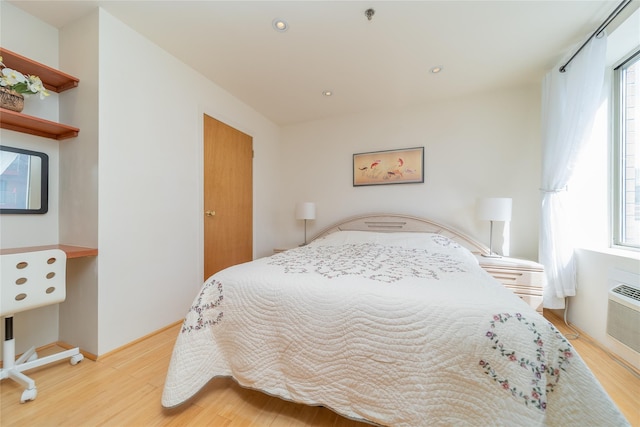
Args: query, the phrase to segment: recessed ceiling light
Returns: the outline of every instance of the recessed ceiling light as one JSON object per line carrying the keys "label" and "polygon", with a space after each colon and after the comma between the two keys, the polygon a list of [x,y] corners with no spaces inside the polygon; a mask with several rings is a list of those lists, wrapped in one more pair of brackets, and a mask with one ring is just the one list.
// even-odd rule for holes
{"label": "recessed ceiling light", "polygon": [[437,74],[441,72],[443,68],[442,66],[436,66],[430,69],[430,73],[435,74]]}
{"label": "recessed ceiling light", "polygon": [[272,21],[272,25],[275,30],[279,32],[283,32],[287,31],[289,27],[288,23],[284,20],[279,18],[277,18]]}
{"label": "recessed ceiling light", "polygon": [[322,93],[324,96],[329,97],[333,95],[333,92],[330,90],[324,90]]}

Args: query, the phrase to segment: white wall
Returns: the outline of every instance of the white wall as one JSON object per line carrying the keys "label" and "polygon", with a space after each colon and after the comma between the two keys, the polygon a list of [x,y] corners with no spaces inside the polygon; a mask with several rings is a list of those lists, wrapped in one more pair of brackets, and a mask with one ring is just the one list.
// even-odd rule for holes
{"label": "white wall", "polygon": [[[63,142],[0,129],[0,141],[2,145],[42,152],[49,156],[49,213],[34,215],[0,215],[0,248],[43,245],[58,243],[58,232],[59,146]],[[0,5],[0,38],[2,47],[52,67],[58,68],[58,34],[57,30],[6,2],[2,1]],[[35,343],[40,345],[56,340],[58,335],[58,305],[53,305],[15,315],[14,333],[17,338],[16,351],[21,353]],[[51,92],[50,96],[42,101],[37,95],[25,99],[24,113],[55,121],[58,121],[58,94]],[[25,36],[25,28],[29,28],[28,37]]]}
{"label": "white wall", "polygon": [[[303,241],[303,223],[294,219],[295,201],[314,201],[317,205],[317,220],[308,222],[309,236],[345,217],[367,213],[393,212],[427,217],[455,227],[489,245],[489,223],[475,220],[475,204],[478,197],[496,196],[513,198],[513,218],[511,224],[511,255],[537,260],[540,160],[540,88],[534,86],[476,95],[468,98],[454,99],[427,106],[405,110],[362,114],[306,123],[287,127],[283,129],[281,227],[284,231],[280,245],[295,245]],[[352,187],[352,155],[355,153],[425,146],[425,183],[358,187]]]}
{"label": "white wall", "polygon": [[[50,190],[49,212],[43,215],[1,215],[0,220],[1,232],[0,241],[3,247],[37,245],[57,242],[58,238],[58,149],[60,143],[58,141],[1,129],[0,134],[2,145],[44,152],[49,155],[50,169]],[[58,35],[57,30],[6,2],[1,2],[0,7],[0,35],[2,47],[52,67],[58,67]],[[41,101],[38,95],[26,98],[23,113],[37,116],[54,121],[58,121],[58,94],[51,92],[50,96]],[[24,28],[30,28],[30,37],[24,37]]]}
{"label": "white wall", "polygon": [[[581,330],[593,338],[610,351],[618,355],[640,370],[640,355],[611,337],[606,332],[608,304],[608,291],[616,284],[611,281],[612,271],[617,270],[640,274],[640,252],[635,251],[611,249],[610,206],[612,181],[611,174],[612,154],[610,136],[612,132],[610,95],[612,88],[608,84],[604,92],[602,105],[598,112],[590,138],[574,172],[574,177],[569,186],[569,194],[572,198],[573,218],[576,245],[577,279],[576,296],[569,298],[568,320]],[[637,30],[640,20],[640,11],[636,11],[628,20],[623,23],[608,37],[607,50],[608,67],[613,67],[619,59],[625,56],[640,45],[640,34]],[[610,82],[612,75],[611,68],[606,75]]]}
{"label": "white wall", "polygon": [[[303,226],[293,216],[295,201],[310,200],[318,204],[318,220],[309,222],[309,235],[345,217],[370,212],[398,212],[431,218],[452,225],[488,244],[488,224],[474,220],[475,199],[484,196],[506,196],[515,199],[510,243],[512,256],[537,259],[539,180],[539,87],[522,87],[405,110],[362,114],[300,124],[280,129],[103,11],[89,16],[60,31],[59,65],[57,30],[2,1],[2,46],[80,77],[80,87],[44,100],[28,99],[25,112],[81,127],[79,138],[59,142],[1,130],[2,144],[47,152],[51,160],[50,211],[45,215],[3,215],[0,219],[1,247],[22,246],[64,242],[99,247],[99,258],[72,261],[69,268],[70,294],[60,313],[61,332],[58,337],[57,306],[16,315],[16,332],[24,346],[41,345],[59,339],[74,342],[99,355],[181,318],[200,283],[202,269],[201,178],[202,113],[209,114],[254,137],[254,256],[269,255],[274,247],[301,243]],[[578,251],[579,295],[571,301],[570,321],[618,353],[626,352],[605,335],[607,275],[610,268],[632,268],[627,259],[588,250]],[[352,188],[352,153],[425,146],[425,183]],[[152,69],[143,75],[151,90],[135,95],[120,79],[129,72]],[[177,75],[193,82],[191,91],[165,85]],[[28,27],[30,38],[17,36]],[[601,192],[602,204],[608,195]]]}
{"label": "white wall", "polygon": [[[60,147],[60,219],[59,223],[60,241],[81,246],[98,248],[98,198],[99,191],[98,173],[99,123],[98,116],[99,82],[98,59],[98,10],[84,18],[64,27],[60,32],[60,68],[79,78],[80,82],[77,88],[63,92],[60,96],[61,119],[80,128],[79,136],[68,140]],[[60,332],[59,339],[96,354],[98,349],[98,278],[99,256],[70,260],[67,264],[67,299],[60,307]]]}
{"label": "white wall", "polygon": [[276,197],[268,197],[278,185],[277,158],[273,153],[279,151],[279,128],[251,109],[101,9],[99,23],[99,226],[99,355],[183,318],[202,282],[203,267],[202,134],[204,113],[223,121],[252,136],[256,153],[254,161],[254,182],[255,254],[271,252],[270,238],[275,220]]}
{"label": "white wall", "polygon": [[[477,196],[506,196],[515,199],[511,230],[511,255],[532,259],[537,258],[540,160],[540,95],[538,86],[506,90],[400,111],[370,113],[306,123],[280,129],[103,11],[97,12],[61,30],[58,46],[58,31],[4,1],[0,2],[1,46],[80,77],[80,87],[42,101],[34,97],[26,102],[25,113],[80,126],[79,138],[58,142],[0,129],[1,144],[46,152],[50,157],[50,206],[47,215],[3,215],[0,219],[0,246],[5,247],[47,244],[59,242],[100,247],[97,259],[74,260],[69,267],[70,294],[60,311],[60,333],[58,337],[58,308],[54,306],[16,315],[17,351],[63,338],[99,355],[182,318],[201,280],[202,268],[201,175],[202,113],[206,113],[254,137],[254,256],[269,255],[274,247],[299,244],[303,235],[302,223],[293,219],[295,201],[315,201],[318,206],[317,220],[308,222],[310,235],[344,217],[371,212],[398,212],[431,218],[452,225],[488,244],[488,224],[474,220],[474,206]],[[588,249],[578,250],[578,295],[571,300],[570,321],[619,354],[626,351],[605,335],[607,277],[611,268],[638,269],[638,260]],[[425,146],[425,183],[352,188],[352,153]],[[590,206],[601,213],[607,201],[606,186],[587,186]],[[122,78],[139,77],[150,83],[148,92],[122,85]],[[165,84],[177,77],[190,79],[192,90],[182,90]],[[583,230],[603,225],[585,223]],[[607,181],[606,168],[598,181]]]}
{"label": "white wall", "polygon": [[[202,280],[202,113],[209,114],[254,137],[254,256],[271,255],[273,247],[300,243],[303,235],[302,224],[294,219],[293,208],[297,200],[312,200],[318,204],[318,219],[309,223],[310,235],[346,216],[372,212],[397,212],[429,217],[461,229],[488,243],[488,225],[473,218],[476,197],[503,196],[514,197],[511,255],[535,259],[537,251],[539,164],[539,88],[524,87],[400,111],[371,113],[300,124],[282,130],[105,12],[99,11],[61,30],[60,56],[66,71],[81,78],[80,87],[60,96],[64,120],[81,128],[80,137],[66,143],[61,151],[63,216],[60,220],[60,239],[100,248],[97,259],[76,260],[70,269],[72,291],[59,319],[63,327],[60,336],[100,355],[182,318]],[[425,146],[425,183],[353,188],[351,180],[353,152]],[[24,218],[53,235],[47,242],[36,232],[28,245],[57,242],[57,224],[45,225],[33,218]],[[122,78],[139,75],[149,85],[146,91],[123,84]],[[165,84],[178,77],[190,81],[191,91]],[[56,32],[38,21],[25,23],[24,27]],[[35,344],[41,345],[58,339],[52,336]],[[23,245],[22,236],[7,244]],[[51,200],[57,208],[58,193]],[[46,318],[55,325],[55,315]],[[22,14],[11,6],[11,13]]]}
{"label": "white wall", "polygon": [[[275,125],[101,9],[60,30],[60,46],[57,30],[2,2],[2,46],[77,76],[81,80],[78,88],[60,95],[60,120],[80,128],[80,137],[60,143],[2,130],[3,144],[45,151],[51,156],[50,214],[42,216],[2,216],[2,247],[48,244],[59,242],[98,247],[99,257],[73,260],[68,263],[68,299],[60,307],[60,333],[58,329],[58,306],[16,315],[16,334],[24,344],[40,346],[61,339],[98,355],[103,354],[183,318],[202,282],[203,260],[202,215],[202,116],[206,113],[254,137],[254,256],[271,254],[277,230],[277,197],[280,129]],[[58,121],[58,98],[53,94],[52,110],[31,113]],[[177,79],[186,79],[178,85],[167,84]],[[16,37],[29,31],[30,38]],[[57,144],[66,144],[60,151]]]}
{"label": "white wall", "polygon": [[[607,349],[621,357],[637,369],[640,369],[640,355],[630,348],[611,337],[606,333],[608,305],[608,290],[617,285],[613,279],[620,275],[615,270],[640,275],[640,264],[638,257],[624,256],[618,253],[586,249],[578,249],[576,253],[578,268],[578,286],[575,297],[569,298],[569,305],[568,320],[596,340]],[[640,286],[636,281],[635,286]]]}

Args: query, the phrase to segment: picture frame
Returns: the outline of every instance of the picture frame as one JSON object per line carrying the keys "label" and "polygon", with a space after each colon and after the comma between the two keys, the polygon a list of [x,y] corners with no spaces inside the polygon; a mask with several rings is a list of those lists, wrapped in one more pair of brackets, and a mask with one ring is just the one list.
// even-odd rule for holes
{"label": "picture frame", "polygon": [[361,186],[418,183],[424,183],[424,147],[416,147],[412,148],[408,148],[360,153],[353,154],[353,187]]}

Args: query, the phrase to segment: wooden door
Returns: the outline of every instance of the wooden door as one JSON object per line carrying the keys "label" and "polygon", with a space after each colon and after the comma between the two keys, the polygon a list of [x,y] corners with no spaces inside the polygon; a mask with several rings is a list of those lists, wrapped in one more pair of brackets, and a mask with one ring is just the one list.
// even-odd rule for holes
{"label": "wooden door", "polygon": [[253,255],[252,242],[253,237],[252,226],[252,164],[253,158],[252,137],[204,114],[204,275],[204,279],[227,267],[251,260]]}

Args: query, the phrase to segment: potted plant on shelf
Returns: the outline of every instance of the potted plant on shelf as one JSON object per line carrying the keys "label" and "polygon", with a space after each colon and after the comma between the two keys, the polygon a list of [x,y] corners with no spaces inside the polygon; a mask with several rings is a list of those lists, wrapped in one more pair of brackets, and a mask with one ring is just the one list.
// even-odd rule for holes
{"label": "potted plant on shelf", "polygon": [[0,55],[0,65],[1,69],[0,76],[0,107],[17,112],[21,112],[24,107],[24,95],[39,94],[41,99],[49,95],[43,85],[42,81],[38,76],[30,75],[25,75],[18,71],[6,67],[2,62],[2,58]]}

